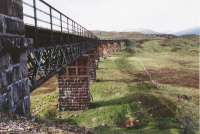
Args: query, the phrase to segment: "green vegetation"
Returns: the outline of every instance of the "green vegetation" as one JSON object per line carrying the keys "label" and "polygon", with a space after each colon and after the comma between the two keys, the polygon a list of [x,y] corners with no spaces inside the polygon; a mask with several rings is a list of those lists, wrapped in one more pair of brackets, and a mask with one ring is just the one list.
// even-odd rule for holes
{"label": "green vegetation", "polygon": [[[198,80],[198,43],[196,37],[180,37],[180,38],[152,40],[153,41],[146,41],[141,44],[131,42],[128,48],[122,52],[101,61],[97,73],[97,81],[91,85],[91,92],[93,97],[93,101],[90,109],[88,110],[76,112],[59,112],[57,109],[58,90],[53,90],[50,92],[45,93],[37,89],[32,97],[32,110],[34,111],[38,106],[43,105],[41,111],[36,114],[41,120],[43,119],[54,122],[60,121],[91,128],[94,133],[99,134],[178,134],[182,133],[187,134],[197,134],[198,132],[199,111]],[[139,120],[140,124],[130,128],[125,128],[125,123],[129,118]],[[151,74],[150,76],[145,73],[144,69]]]}

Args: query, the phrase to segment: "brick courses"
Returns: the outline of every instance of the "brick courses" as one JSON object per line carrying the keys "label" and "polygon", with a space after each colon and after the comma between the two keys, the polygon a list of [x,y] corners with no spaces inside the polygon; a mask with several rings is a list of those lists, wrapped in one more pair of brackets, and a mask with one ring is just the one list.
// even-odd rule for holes
{"label": "brick courses", "polygon": [[88,109],[90,104],[89,80],[90,80],[89,67],[89,56],[85,55],[85,56],[80,57],[75,63],[67,67],[65,73],[61,73],[58,75],[59,95],[59,108],[61,111],[70,110],[81,110]]}

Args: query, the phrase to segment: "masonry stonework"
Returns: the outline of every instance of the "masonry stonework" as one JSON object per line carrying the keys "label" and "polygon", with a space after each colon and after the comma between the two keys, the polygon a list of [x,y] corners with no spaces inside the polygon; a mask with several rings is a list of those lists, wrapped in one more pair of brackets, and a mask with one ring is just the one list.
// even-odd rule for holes
{"label": "masonry stonework", "polygon": [[28,78],[27,59],[27,51],[30,46],[32,42],[31,40],[24,37],[24,30],[22,0],[1,0],[0,9],[0,111],[22,114],[28,114],[30,111],[30,99],[29,82]]}

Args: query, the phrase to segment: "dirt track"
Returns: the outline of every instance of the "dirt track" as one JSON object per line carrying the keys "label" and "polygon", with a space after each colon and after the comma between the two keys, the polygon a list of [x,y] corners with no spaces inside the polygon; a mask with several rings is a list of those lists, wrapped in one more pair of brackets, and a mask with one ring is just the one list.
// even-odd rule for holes
{"label": "dirt track", "polygon": [[[151,75],[152,79],[157,81],[158,82],[162,84],[169,84],[181,86],[195,88],[199,89],[199,73],[194,71],[186,70],[179,70],[167,68],[163,68],[158,70],[148,69],[148,71]],[[137,76],[139,80],[148,80],[148,78],[146,74],[144,73],[139,73],[135,75]]]}

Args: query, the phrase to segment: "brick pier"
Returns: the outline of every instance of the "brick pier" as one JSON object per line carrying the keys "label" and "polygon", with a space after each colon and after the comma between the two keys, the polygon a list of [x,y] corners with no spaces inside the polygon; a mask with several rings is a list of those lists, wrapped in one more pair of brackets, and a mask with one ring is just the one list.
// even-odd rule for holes
{"label": "brick pier", "polygon": [[90,104],[90,96],[91,98],[89,91],[90,78],[89,69],[89,56],[87,55],[83,55],[85,56],[81,56],[75,63],[71,65],[66,68],[66,72],[60,72],[58,76],[59,92],[59,108],[61,111],[70,110],[81,110],[88,109],[88,108]]}
{"label": "brick pier", "polygon": [[60,111],[73,110],[71,111],[88,109],[90,105],[91,96],[90,93],[90,84],[96,80],[96,70],[98,66],[99,58],[100,57],[107,57],[117,52],[122,49],[122,48],[121,44],[114,43],[116,44],[105,44],[103,45],[97,49],[89,51],[86,55],[82,56],[74,63],[68,66],[65,71],[60,72],[58,76],[59,96],[59,107]]}
{"label": "brick pier", "polygon": [[125,49],[125,44],[127,43],[123,42],[114,42],[113,44],[107,43],[102,42],[102,43],[98,48],[99,57],[105,58],[110,56],[117,52],[119,52],[121,50]]}

